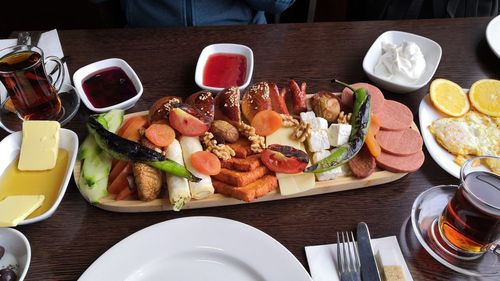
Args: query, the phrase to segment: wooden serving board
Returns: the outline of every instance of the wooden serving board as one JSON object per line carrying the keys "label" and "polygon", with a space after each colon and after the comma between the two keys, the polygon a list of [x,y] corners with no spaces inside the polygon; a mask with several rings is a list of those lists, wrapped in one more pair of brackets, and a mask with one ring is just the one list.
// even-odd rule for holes
{"label": "wooden serving board", "polygon": [[[253,203],[314,195],[369,187],[395,181],[406,175],[408,173],[395,173],[378,169],[367,178],[359,179],[352,177],[345,176],[337,177],[336,179],[327,181],[317,181],[315,187],[309,190],[291,195],[284,196],[279,193],[279,189],[271,192],[266,195],[249,203]],[[138,200],[125,200],[115,201],[115,195],[108,195],[100,200],[95,206],[105,210],[116,212],[144,212],[167,211],[173,210],[167,195],[163,198],[147,202]],[[199,200],[192,200],[184,205],[183,209],[192,209],[212,207],[242,204],[250,204],[246,202],[219,194],[213,194],[207,198]],[[76,183],[78,186],[78,179],[80,175],[81,165],[81,161],[76,161],[74,168],[73,175]],[[125,115],[125,120],[131,117],[141,115],[146,115],[148,111],[144,111]],[[418,131],[416,126],[413,122],[412,128]]]}

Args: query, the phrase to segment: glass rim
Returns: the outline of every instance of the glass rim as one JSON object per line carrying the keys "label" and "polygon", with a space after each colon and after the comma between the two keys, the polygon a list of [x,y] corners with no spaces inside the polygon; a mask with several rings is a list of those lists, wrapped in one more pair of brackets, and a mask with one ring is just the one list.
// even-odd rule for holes
{"label": "glass rim", "polygon": [[[460,170],[460,179],[461,183],[460,186],[464,188],[464,189],[468,195],[472,196],[472,198],[481,204],[486,206],[489,208],[491,208],[496,211],[500,211],[500,207],[495,206],[489,203],[478,197],[475,193],[471,191],[467,185],[465,183],[465,168],[473,162],[479,160],[487,158],[492,158],[500,161],[500,157],[499,156],[491,155],[485,155],[481,156],[476,156],[467,160],[461,167]],[[497,176],[499,175],[489,169],[488,173],[492,173],[492,174]]]}
{"label": "glass rim", "polygon": [[[0,74],[13,73],[11,72],[19,71],[23,71],[31,68],[39,63],[43,61],[44,55],[43,50],[40,48],[34,45],[13,45],[15,46],[11,46],[4,48],[0,49],[0,59],[2,59],[5,57],[18,52],[21,51],[35,51],[41,55],[40,60],[24,68],[11,71],[1,71],[0,69]],[[1,54],[5,51],[9,51],[5,54]]]}

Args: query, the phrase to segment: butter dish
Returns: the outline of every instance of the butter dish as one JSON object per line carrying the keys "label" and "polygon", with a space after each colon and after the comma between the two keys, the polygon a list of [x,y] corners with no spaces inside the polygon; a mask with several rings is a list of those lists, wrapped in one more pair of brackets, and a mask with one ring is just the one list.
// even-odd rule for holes
{"label": "butter dish", "polygon": [[[305,247],[306,254],[309,267],[312,278],[315,281],[336,281],[340,280],[336,269],[337,259],[337,244],[329,244],[325,245],[309,246]],[[380,272],[383,274],[383,269],[387,267],[391,269],[395,267],[400,267],[406,281],[413,281],[413,280],[405,261],[397,240],[396,236],[390,236],[371,240],[374,255]]]}
{"label": "butter dish", "polygon": [[[64,167],[62,163],[60,169],[61,173],[57,180],[60,184],[53,190],[49,194],[45,194],[45,206],[37,210],[29,217],[19,222],[18,225],[28,224],[47,219],[56,211],[66,191],[76,159],[78,148],[78,136],[73,131],[62,128],[59,131],[59,150],[64,150],[63,156],[68,158]],[[22,131],[18,131],[7,136],[0,143],[0,155],[2,155],[2,161],[0,161],[0,198],[4,198],[8,196],[17,195],[38,195],[43,194],[36,189],[39,187],[31,187],[30,191],[23,190],[10,193],[8,190],[1,187],[2,183],[7,185],[8,178],[5,175],[11,165],[15,165],[19,156],[22,140]],[[37,171],[31,173],[41,173]],[[0,212],[4,211],[0,207]]]}

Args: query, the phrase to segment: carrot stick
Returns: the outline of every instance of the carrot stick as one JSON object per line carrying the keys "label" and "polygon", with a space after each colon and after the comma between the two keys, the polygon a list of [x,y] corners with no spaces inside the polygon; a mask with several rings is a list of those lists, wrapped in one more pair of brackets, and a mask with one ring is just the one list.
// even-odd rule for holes
{"label": "carrot stick", "polygon": [[128,163],[127,164],[124,168],[116,177],[111,183],[108,187],[108,189],[107,189],[109,193],[116,194],[120,193],[123,189],[125,189],[129,188],[129,184],[127,178],[132,172],[132,165]]}
{"label": "carrot stick", "polygon": [[123,161],[117,160],[115,164],[114,165],[113,164],[108,178],[108,182],[112,183],[115,179],[126,166],[128,163],[127,161]]}

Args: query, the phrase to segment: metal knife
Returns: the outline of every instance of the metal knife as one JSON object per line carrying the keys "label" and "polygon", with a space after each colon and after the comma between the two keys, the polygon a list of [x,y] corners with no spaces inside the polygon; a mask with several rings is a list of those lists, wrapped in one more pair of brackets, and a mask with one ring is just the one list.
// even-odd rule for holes
{"label": "metal knife", "polygon": [[357,241],[360,258],[362,281],[379,281],[381,280],[379,272],[376,263],[371,244],[371,240],[367,224],[363,222],[360,222],[357,227]]}

